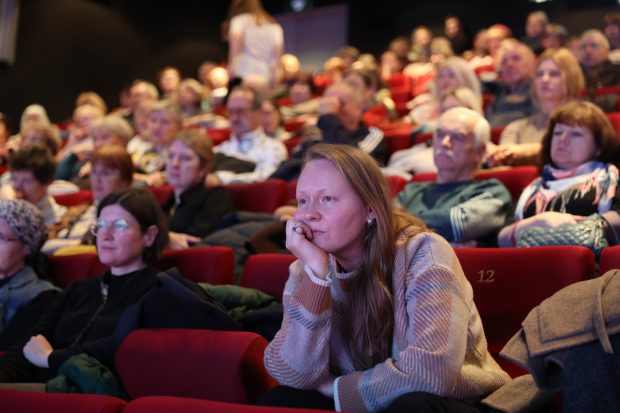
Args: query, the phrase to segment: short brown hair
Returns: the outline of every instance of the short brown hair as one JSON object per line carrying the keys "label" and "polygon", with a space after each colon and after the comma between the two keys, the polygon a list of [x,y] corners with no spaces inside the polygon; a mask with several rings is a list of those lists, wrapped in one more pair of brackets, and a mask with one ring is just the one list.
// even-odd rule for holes
{"label": "short brown hair", "polygon": [[555,126],[559,123],[575,126],[585,127],[592,133],[596,146],[600,149],[599,153],[594,160],[607,163],[618,164],[618,154],[620,150],[620,141],[608,117],[599,107],[592,103],[585,101],[574,100],[563,105],[552,113],[542,141],[541,158],[543,165],[549,164],[555,166],[551,158],[551,143]]}
{"label": "short brown hair", "polygon": [[212,166],[214,160],[213,145],[211,138],[205,134],[197,130],[182,130],[175,136],[175,140],[180,141],[193,151],[199,158],[201,166],[207,165]]}
{"label": "short brown hair", "polygon": [[131,158],[126,149],[118,146],[106,146],[95,152],[91,160],[93,166],[100,163],[106,167],[117,170],[120,172],[121,179],[128,184],[131,184],[133,180],[134,166]]}

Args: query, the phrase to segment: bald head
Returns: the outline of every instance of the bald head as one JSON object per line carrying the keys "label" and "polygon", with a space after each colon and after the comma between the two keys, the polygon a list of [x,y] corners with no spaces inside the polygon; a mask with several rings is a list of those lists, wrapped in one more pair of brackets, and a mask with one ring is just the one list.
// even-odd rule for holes
{"label": "bald head", "polygon": [[526,83],[533,78],[535,63],[535,56],[531,49],[522,43],[516,42],[509,43],[500,50],[500,72],[501,78],[512,90]]}

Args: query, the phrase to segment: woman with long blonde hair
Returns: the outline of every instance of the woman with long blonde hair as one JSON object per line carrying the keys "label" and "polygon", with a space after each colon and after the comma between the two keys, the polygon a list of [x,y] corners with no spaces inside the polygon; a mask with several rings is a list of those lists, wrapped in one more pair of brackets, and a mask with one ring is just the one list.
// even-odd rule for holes
{"label": "woman with long blonde hair", "polygon": [[282,27],[264,9],[260,0],[232,0],[229,10],[229,16],[223,27],[227,32],[229,47],[228,69],[230,78],[245,78],[249,76],[262,78],[265,82],[273,84],[275,82],[279,59],[282,54],[284,41]]}
{"label": "woman with long blonde hair", "polygon": [[298,210],[286,226],[287,248],[299,258],[291,266],[283,297],[284,317],[282,327],[265,352],[265,366],[280,385],[262,397],[260,404],[284,406],[324,408],[350,412],[416,410],[430,398],[450,411],[478,411],[461,400],[477,400],[504,384],[509,378],[488,353],[479,315],[473,302],[472,290],[451,247],[444,239],[428,230],[421,221],[401,210],[394,209],[386,181],[373,158],[356,148],[343,145],[317,144],[308,150],[305,166],[297,183]]}

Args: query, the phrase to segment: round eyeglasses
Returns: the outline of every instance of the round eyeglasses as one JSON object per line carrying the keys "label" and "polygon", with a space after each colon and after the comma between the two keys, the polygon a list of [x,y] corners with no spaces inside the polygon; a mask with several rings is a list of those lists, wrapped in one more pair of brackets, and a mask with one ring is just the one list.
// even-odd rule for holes
{"label": "round eyeglasses", "polygon": [[130,225],[125,219],[120,218],[109,222],[102,219],[96,220],[98,221],[90,226],[90,231],[92,235],[96,236],[100,233],[110,227],[112,231],[115,235],[120,235],[127,231]]}

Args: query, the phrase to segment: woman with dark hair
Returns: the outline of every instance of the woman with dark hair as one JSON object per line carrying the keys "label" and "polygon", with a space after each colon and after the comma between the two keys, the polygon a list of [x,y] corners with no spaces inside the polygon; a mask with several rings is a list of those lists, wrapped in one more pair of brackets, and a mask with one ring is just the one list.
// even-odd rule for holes
{"label": "woman with dark hair", "polygon": [[230,6],[228,20],[229,61],[228,65],[230,78],[245,78],[251,75],[258,75],[266,82],[272,84],[276,81],[277,71],[280,57],[282,53],[284,40],[281,26],[264,9],[260,0],[233,0]]}
{"label": "woman with dark hair", "polygon": [[291,266],[283,297],[284,317],[281,329],[265,351],[266,370],[282,385],[263,396],[261,403],[269,405],[323,408],[354,412],[379,411],[416,411],[427,403],[437,403],[447,411],[478,412],[472,404],[510,380],[488,353],[480,318],[473,301],[472,290],[450,245],[438,235],[428,230],[421,221],[401,210],[394,209],[387,183],[375,161],[361,150],[350,146],[318,144],[308,149],[305,166],[297,184],[298,210],[286,226],[286,247],[299,258]]}
{"label": "woman with dark hair", "polygon": [[620,141],[611,123],[603,111],[594,104],[583,101],[572,101],[562,106],[552,114],[542,142],[541,156],[543,165],[542,175],[525,188],[518,201],[515,211],[515,222],[501,230],[498,237],[498,244],[502,247],[511,247],[516,245],[524,230],[534,227],[552,228],[576,223],[588,216],[596,213],[603,214],[614,227],[620,227],[618,186],[619,174],[617,165],[620,146]]}
{"label": "woman with dark hair", "polygon": [[[21,346],[16,346],[0,360],[0,382],[6,383],[45,382],[56,375],[60,366],[71,356],[84,353],[94,358],[113,371],[115,350],[113,335],[117,323],[123,312],[156,285],[156,270],[151,265],[167,243],[168,236],[166,220],[156,199],[149,190],[132,188],[108,195],[98,204],[96,222],[92,228],[96,241],[99,260],[111,268],[96,279],[88,278],[73,282],[60,294],[31,330],[32,337]],[[27,386],[27,389],[43,391],[44,384]]]}

